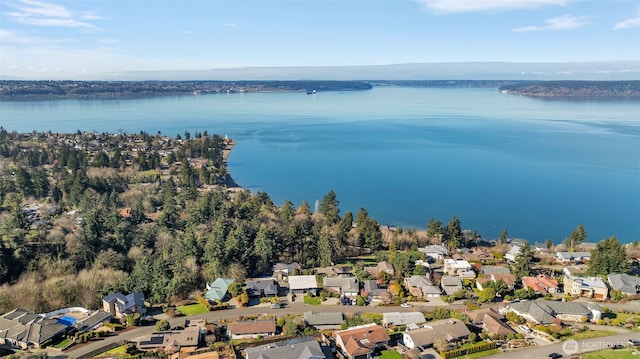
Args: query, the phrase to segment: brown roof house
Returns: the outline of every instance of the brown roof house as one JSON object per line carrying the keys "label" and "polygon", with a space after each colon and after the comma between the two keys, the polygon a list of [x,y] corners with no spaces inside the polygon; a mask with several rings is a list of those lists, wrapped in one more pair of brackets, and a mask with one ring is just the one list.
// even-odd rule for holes
{"label": "brown roof house", "polygon": [[536,277],[532,277],[526,276],[522,277],[522,283],[524,288],[531,288],[534,292],[542,295],[546,295],[548,293],[558,293],[559,289],[558,281],[554,279],[548,275],[544,274],[540,274]]}
{"label": "brown roof house", "polygon": [[137,348],[140,350],[157,350],[162,349],[165,353],[191,352],[195,351],[198,346],[202,332],[200,330],[197,326],[190,326],[182,330],[166,331],[154,332],[149,337],[145,337],[137,342]]}
{"label": "brown roof house", "polygon": [[374,352],[388,344],[390,338],[385,329],[377,324],[373,323],[354,327],[348,329],[334,332],[336,343],[347,357],[351,359],[358,359],[371,358]]}
{"label": "brown roof house", "polygon": [[254,338],[275,336],[276,332],[276,323],[275,319],[264,319],[266,320],[243,321],[234,322],[228,326],[227,333],[230,339],[235,339]]}
{"label": "brown roof house", "polygon": [[372,267],[366,267],[363,269],[372,275],[372,276],[377,277],[383,272],[391,276],[393,276],[395,272],[394,268],[392,264],[386,261],[382,261],[382,262],[377,263],[377,265]]}
{"label": "brown roof house", "polygon": [[510,334],[517,334],[514,330],[505,323],[503,322],[504,316],[490,308],[484,309],[468,312],[467,314],[473,324],[478,327],[483,329],[494,336],[506,336]]}
{"label": "brown roof house", "polygon": [[403,339],[404,345],[411,349],[424,349],[432,346],[439,341],[451,342],[466,338],[469,336],[470,332],[466,325],[461,321],[457,319],[445,319],[428,323],[421,328],[405,331],[403,334]]}

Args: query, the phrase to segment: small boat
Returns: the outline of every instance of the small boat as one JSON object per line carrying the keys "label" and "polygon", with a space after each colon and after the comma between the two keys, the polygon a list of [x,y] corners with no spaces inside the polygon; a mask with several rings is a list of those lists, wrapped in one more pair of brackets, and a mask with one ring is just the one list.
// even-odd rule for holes
{"label": "small boat", "polygon": [[306,91],[307,95],[316,94],[316,90],[315,89],[313,90],[308,90]]}

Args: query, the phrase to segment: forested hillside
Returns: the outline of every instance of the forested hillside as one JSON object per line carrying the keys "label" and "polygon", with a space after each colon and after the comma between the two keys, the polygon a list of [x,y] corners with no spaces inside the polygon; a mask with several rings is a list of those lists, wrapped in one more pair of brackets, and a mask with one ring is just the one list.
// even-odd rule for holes
{"label": "forested hillside", "polygon": [[[20,134],[0,129],[0,284],[0,313],[19,307],[41,312],[73,305],[96,308],[104,294],[112,291],[143,292],[152,303],[164,303],[188,297],[192,292],[204,289],[205,283],[223,275],[238,279],[270,273],[273,263],[297,261],[305,268],[329,265],[344,256],[370,253],[384,247],[383,238],[378,223],[362,208],[357,214],[339,212],[337,195],[331,191],[323,198],[315,214],[305,202],[297,206],[288,201],[278,208],[264,191],[254,194],[233,186],[225,167],[224,156],[232,144],[231,140],[204,132],[171,138],[158,134],[39,133]],[[410,238],[399,246],[416,245]]]}

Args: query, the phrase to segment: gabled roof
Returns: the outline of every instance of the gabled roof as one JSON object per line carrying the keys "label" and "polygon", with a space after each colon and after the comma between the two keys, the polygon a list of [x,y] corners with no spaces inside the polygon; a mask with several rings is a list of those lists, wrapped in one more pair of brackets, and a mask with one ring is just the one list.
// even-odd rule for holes
{"label": "gabled roof", "polygon": [[383,314],[383,323],[388,326],[391,325],[406,325],[412,323],[416,324],[426,322],[424,314],[420,312],[388,312]]}
{"label": "gabled roof", "polygon": [[297,275],[291,276],[291,274],[288,278],[290,290],[297,290],[314,288],[318,288],[318,286],[315,275]]}
{"label": "gabled roof", "polygon": [[144,297],[143,293],[138,293],[134,292],[127,295],[124,295],[118,292],[114,292],[116,293],[111,293],[103,298],[103,302],[104,301],[111,304],[112,303],[117,306],[120,313],[126,313],[133,308],[138,307],[144,307]]}
{"label": "gabled roof", "polygon": [[489,276],[493,274],[510,274],[510,270],[508,267],[498,266],[492,266],[486,265],[482,267],[482,272],[485,276]]}
{"label": "gabled roof", "polygon": [[248,281],[246,283],[246,288],[248,296],[256,296],[267,295],[265,296],[274,295],[278,295],[278,286],[274,279],[264,279],[260,280]]}
{"label": "gabled roof", "polygon": [[266,320],[242,321],[238,322],[234,322],[231,324],[230,333],[233,335],[262,334],[263,333],[276,333],[276,323],[275,319],[268,319]]}
{"label": "gabled roof", "polygon": [[504,322],[494,315],[490,314],[485,316],[483,320],[483,328],[489,332],[495,335],[504,336],[511,334],[516,334],[516,332],[510,327],[504,323]]}
{"label": "gabled roof", "polygon": [[324,277],[323,282],[323,287],[339,287],[342,293],[357,293],[359,290],[359,284],[357,278],[349,276],[350,277]]}
{"label": "gabled roof", "polygon": [[527,277],[529,276],[522,277],[522,283],[525,288],[530,288],[537,293],[546,294],[549,288],[553,288],[557,290],[559,287],[558,283],[556,280],[545,274],[540,274],[535,277]]}
{"label": "gabled roof", "polygon": [[528,314],[537,322],[541,324],[550,324],[554,322],[557,315],[565,315],[590,316],[592,313],[589,307],[580,302],[559,302],[555,301],[529,300],[511,304],[510,307],[520,313],[524,313]]}
{"label": "gabled roof", "polygon": [[640,292],[640,277],[633,276],[626,274],[608,274],[608,281],[612,289],[620,291],[624,294],[630,295],[634,295]]}
{"label": "gabled roof", "polygon": [[63,332],[69,327],[69,324],[55,319],[48,319],[42,316],[20,308],[17,308],[0,316],[0,337],[10,339],[20,343],[26,346],[32,343],[38,346],[50,339]]}
{"label": "gabled roof", "polygon": [[214,301],[217,300],[223,300],[227,293],[229,285],[235,281],[233,279],[225,278],[218,278],[213,282],[207,284],[208,291],[204,294],[204,298]]}
{"label": "gabled roof", "polygon": [[335,332],[334,335],[341,338],[345,351],[349,356],[354,357],[371,353],[373,348],[382,343],[388,342],[390,338],[385,329],[376,324],[369,324]]}
{"label": "gabled roof", "polygon": [[298,338],[283,342],[272,343],[251,348],[245,349],[246,357],[248,359],[324,359],[325,357],[317,340],[311,337],[305,338]]}
{"label": "gabled roof", "polygon": [[431,346],[440,339],[450,342],[456,340],[468,337],[470,332],[466,325],[461,321],[457,319],[446,319],[428,323],[421,328],[404,332],[404,334],[410,337],[416,347],[427,347]]}
{"label": "gabled roof", "polygon": [[308,312],[304,312],[304,319],[306,323],[312,326],[319,325],[341,325],[344,321],[343,314],[338,312],[332,313],[321,313],[310,311],[306,311]]}

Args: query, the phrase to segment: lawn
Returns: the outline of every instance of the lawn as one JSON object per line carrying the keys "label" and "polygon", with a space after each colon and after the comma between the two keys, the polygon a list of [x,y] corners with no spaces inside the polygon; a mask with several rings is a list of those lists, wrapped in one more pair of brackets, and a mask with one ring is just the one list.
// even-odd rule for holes
{"label": "lawn", "polygon": [[178,310],[182,313],[187,316],[196,315],[206,313],[208,312],[207,308],[206,308],[202,305],[198,303],[189,305],[183,306],[182,306],[175,308]]}
{"label": "lawn", "polygon": [[589,331],[577,333],[563,338],[566,339],[564,340],[569,339],[578,340],[587,339],[606,336],[615,335],[618,333],[616,331],[608,330],[597,330],[595,331]]}
{"label": "lawn", "polygon": [[403,356],[399,353],[395,351],[389,350],[383,350],[381,354],[380,359],[403,359]]}
{"label": "lawn", "polygon": [[310,305],[321,305],[322,301],[323,300],[319,297],[312,297],[308,295],[306,295],[302,298],[304,298],[304,303]]}
{"label": "lawn", "polygon": [[608,349],[591,353],[581,354],[581,358],[586,359],[626,359],[637,358],[640,354],[637,350],[629,348],[614,350]]}
{"label": "lawn", "polygon": [[500,349],[490,349],[492,350],[488,350],[471,354],[468,354],[458,358],[469,359],[474,359],[492,355],[495,355],[500,353]]}
{"label": "lawn", "polygon": [[640,322],[640,316],[636,315],[638,314],[622,313],[615,313],[615,318],[613,319],[617,319],[621,324],[625,324],[628,319],[631,318],[635,318],[636,320],[636,322]]}
{"label": "lawn", "polygon": [[54,347],[60,349],[64,348],[72,342],[72,339],[66,338],[64,339],[58,343],[55,344]]}
{"label": "lawn", "polygon": [[127,356],[126,349],[127,351],[128,344],[124,344],[122,345],[114,348],[99,354],[95,357],[110,356]]}

